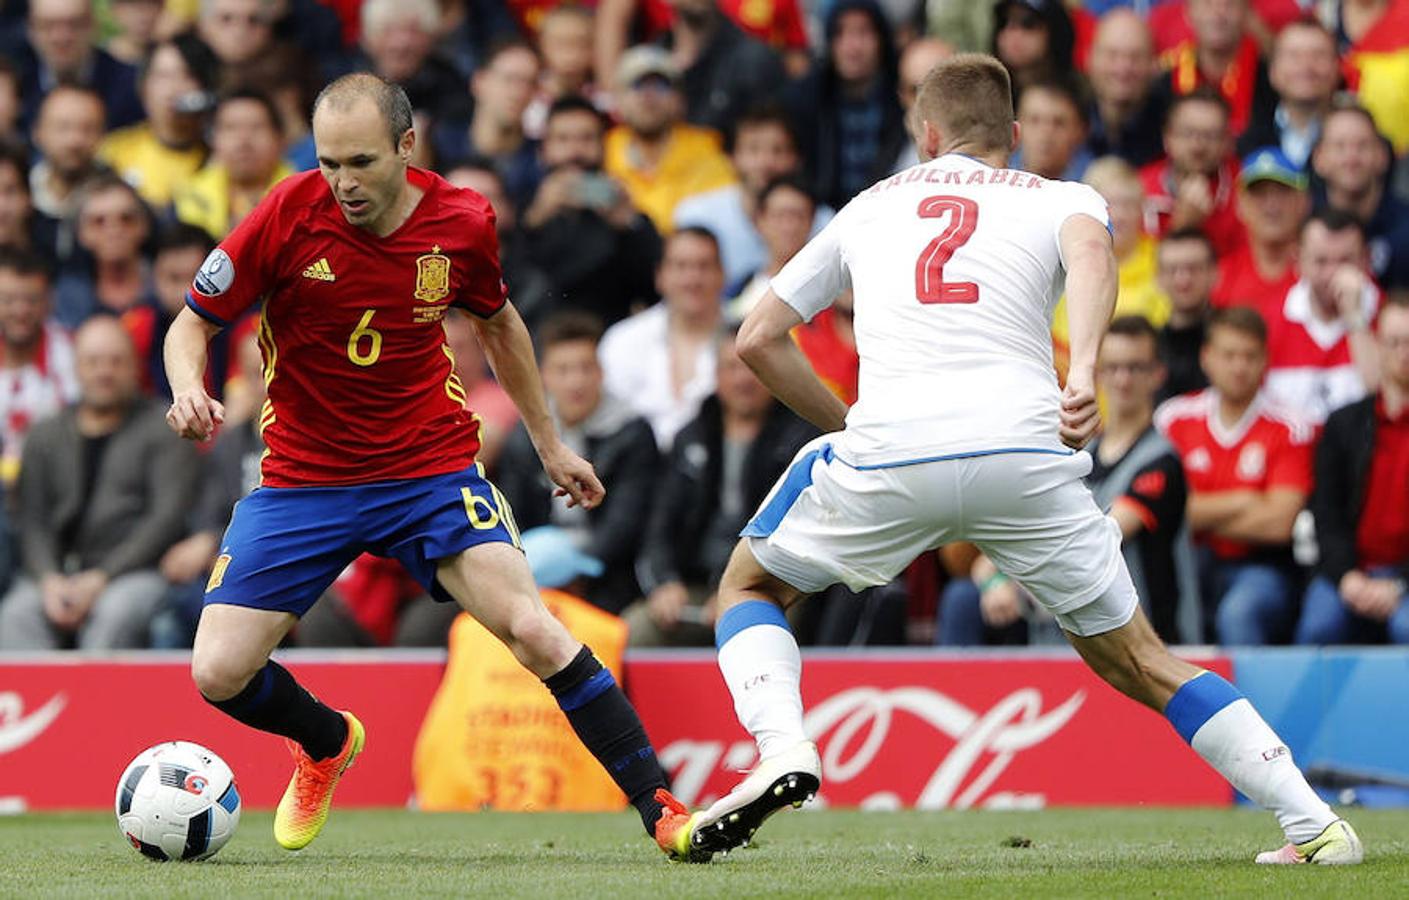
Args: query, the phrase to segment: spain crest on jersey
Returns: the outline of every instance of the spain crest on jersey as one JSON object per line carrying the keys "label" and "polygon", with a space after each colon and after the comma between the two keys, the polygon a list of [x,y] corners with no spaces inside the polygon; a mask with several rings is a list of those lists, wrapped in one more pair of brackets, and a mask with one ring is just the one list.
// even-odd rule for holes
{"label": "spain crest on jersey", "polygon": [[435,246],[432,253],[420,256],[416,261],[417,271],[416,276],[415,298],[425,302],[435,302],[443,299],[450,294],[450,259],[439,252],[440,248]]}

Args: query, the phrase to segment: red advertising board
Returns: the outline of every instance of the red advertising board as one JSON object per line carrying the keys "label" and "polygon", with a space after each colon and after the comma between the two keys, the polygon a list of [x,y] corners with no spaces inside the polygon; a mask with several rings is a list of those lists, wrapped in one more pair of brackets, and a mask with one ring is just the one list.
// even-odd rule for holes
{"label": "red advertising board", "polygon": [[[949,808],[1029,808],[1050,805],[1220,805],[1232,802],[1231,788],[1184,744],[1162,717],[1117,694],[1072,656],[937,657],[921,654],[839,653],[806,658],[803,675],[804,725],[819,747],[823,763],[822,803],[835,806]],[[730,698],[711,661],[636,660],[628,666],[629,689],[682,802],[705,806],[729,789],[755,761],[754,743],[736,722]],[[1200,659],[1196,662],[1229,677],[1232,666],[1223,659]]]}
{"label": "red advertising board", "polygon": [[[1072,657],[863,653],[808,655],[804,673],[805,723],[818,742],[824,761],[823,803],[836,806],[975,807],[1118,804],[1202,805],[1231,803],[1231,790],[1183,744],[1161,717],[1115,694]],[[190,682],[185,659],[169,654],[96,661],[64,656],[0,661],[0,808],[100,808],[111,804],[117,778],[131,757],[161,739],[187,739],[209,746],[233,766],[248,806],[268,808],[277,803],[291,769],[280,740],[234,723],[203,702]],[[434,653],[421,655],[294,656],[282,660],[313,692],[331,704],[354,709],[368,728],[368,748],[337,794],[344,806],[404,806],[412,796],[411,762],[414,739],[445,666]],[[700,806],[725,792],[754,760],[753,744],[737,723],[711,652],[635,656],[626,663],[626,684],[682,800]],[[1196,661],[1227,676],[1232,668],[1223,658]]]}
{"label": "red advertising board", "polygon": [[[139,661],[102,662],[59,656],[57,662],[0,663],[0,804],[37,809],[111,807],[119,776],[131,758],[150,745],[173,738],[194,741],[212,749],[233,768],[247,806],[273,807],[281,796],[291,772],[291,760],[280,738],[257,732],[226,717],[202,700],[189,677],[189,663],[178,656],[164,654]],[[340,805],[405,806],[412,793],[411,762],[413,741],[444,667],[436,659],[371,658],[363,662],[283,660],[304,685],[330,705],[353,708],[368,730],[367,748],[337,793]]]}

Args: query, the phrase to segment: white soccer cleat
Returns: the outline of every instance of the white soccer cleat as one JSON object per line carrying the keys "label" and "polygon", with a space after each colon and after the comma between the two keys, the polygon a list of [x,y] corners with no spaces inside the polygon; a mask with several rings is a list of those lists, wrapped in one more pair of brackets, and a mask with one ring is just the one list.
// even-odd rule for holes
{"label": "white soccer cleat", "polygon": [[692,837],[696,847],[714,852],[725,852],[746,843],[769,816],[788,806],[799,807],[806,801],[812,799],[820,786],[821,764],[816,744],[806,740],[783,752],[763,760],[728,794],[703,813]]}
{"label": "white soccer cleat", "polygon": [[1339,818],[1320,833],[1316,838],[1301,844],[1288,843],[1278,850],[1259,853],[1256,857],[1256,863],[1270,865],[1311,863],[1325,865],[1348,865],[1359,864],[1363,859],[1363,847],[1358,836],[1348,822]]}

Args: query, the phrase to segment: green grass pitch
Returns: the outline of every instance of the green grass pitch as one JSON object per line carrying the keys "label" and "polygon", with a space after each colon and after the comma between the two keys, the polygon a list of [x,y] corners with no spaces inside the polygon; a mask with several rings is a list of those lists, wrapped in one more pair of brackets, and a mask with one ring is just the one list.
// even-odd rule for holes
{"label": "green grass pitch", "polygon": [[1146,809],[1017,812],[868,813],[851,811],[787,812],[768,822],[755,847],[741,849],[706,866],[670,865],[645,838],[634,815],[417,814],[412,812],[336,810],[322,836],[304,852],[287,853],[274,844],[269,812],[247,814],[232,842],[210,861],[192,864],[148,862],[121,840],[111,814],[28,815],[0,818],[0,897],[71,896],[195,897],[420,896],[552,897],[670,900],[691,897],[1093,897],[1215,897],[1376,898],[1409,896],[1409,811],[1356,811],[1351,816],[1367,846],[1366,863],[1358,867],[1256,867],[1252,854],[1280,843],[1270,815],[1241,810],[1178,811]]}

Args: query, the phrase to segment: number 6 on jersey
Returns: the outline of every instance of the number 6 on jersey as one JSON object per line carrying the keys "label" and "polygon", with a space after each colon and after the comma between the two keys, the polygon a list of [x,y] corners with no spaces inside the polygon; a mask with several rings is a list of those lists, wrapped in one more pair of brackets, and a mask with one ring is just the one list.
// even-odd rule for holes
{"label": "number 6 on jersey", "polygon": [[969,240],[977,226],[978,206],[973,200],[964,197],[942,195],[925,198],[919,205],[917,212],[920,218],[939,218],[948,213],[949,219],[945,227],[921,252],[916,265],[916,297],[923,304],[974,303],[979,299],[978,284],[971,282],[943,282],[943,268],[955,251]]}

